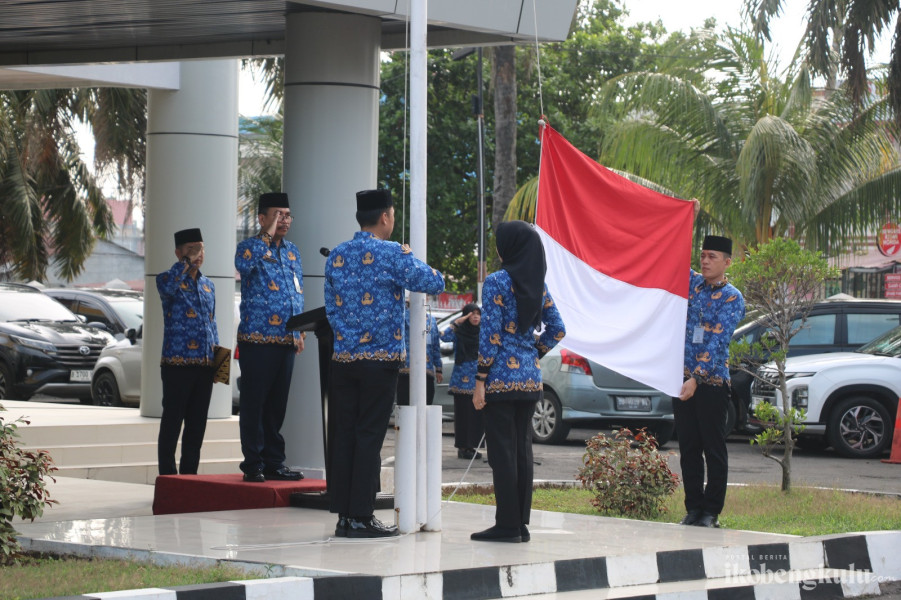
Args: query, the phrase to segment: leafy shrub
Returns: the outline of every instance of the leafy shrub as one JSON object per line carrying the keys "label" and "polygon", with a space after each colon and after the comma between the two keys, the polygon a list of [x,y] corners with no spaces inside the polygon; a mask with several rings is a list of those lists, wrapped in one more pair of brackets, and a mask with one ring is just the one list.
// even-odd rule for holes
{"label": "leafy shrub", "polygon": [[[53,465],[50,455],[44,450],[30,451],[20,448],[16,443],[18,423],[26,424],[30,422],[20,418],[9,424],[0,416],[0,565],[13,563],[21,550],[12,521],[15,516],[32,521],[43,514],[44,505],[49,506],[57,501],[50,499],[44,477],[57,470]],[[0,404],[0,411],[6,410]]]}
{"label": "leafy shrub", "polygon": [[612,438],[600,433],[587,441],[587,448],[578,476],[584,487],[591,489],[594,494],[591,504],[604,514],[637,518],[650,518],[666,512],[665,501],[678,487],[679,477],[669,469],[666,458],[658,452],[656,439],[643,428],[634,433],[626,427],[615,431]]}

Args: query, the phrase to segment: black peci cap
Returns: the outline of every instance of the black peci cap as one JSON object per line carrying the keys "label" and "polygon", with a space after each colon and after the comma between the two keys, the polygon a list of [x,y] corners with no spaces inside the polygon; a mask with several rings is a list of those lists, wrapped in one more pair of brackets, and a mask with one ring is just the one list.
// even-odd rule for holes
{"label": "black peci cap", "polygon": [[260,195],[259,199],[258,214],[262,214],[266,212],[268,208],[274,207],[277,208],[289,208],[288,194],[280,192],[272,192],[270,193],[265,193]]}
{"label": "black peci cap", "polygon": [[362,190],[356,194],[357,204],[357,211],[366,211],[380,209],[388,209],[393,205],[390,191],[385,189]]}
{"label": "black peci cap", "polygon": [[712,235],[708,235],[704,239],[702,246],[702,250],[710,250],[722,252],[731,255],[732,253],[732,243],[731,239],[725,237]]}
{"label": "black peci cap", "polygon": [[188,243],[201,242],[203,241],[200,228],[192,228],[190,229],[186,229],[175,232],[174,236],[175,246],[178,247]]}

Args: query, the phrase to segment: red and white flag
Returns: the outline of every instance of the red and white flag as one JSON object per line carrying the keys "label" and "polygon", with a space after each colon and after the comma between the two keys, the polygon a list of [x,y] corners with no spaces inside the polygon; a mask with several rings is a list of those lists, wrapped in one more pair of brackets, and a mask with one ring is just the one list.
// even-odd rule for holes
{"label": "red and white flag", "polygon": [[566,326],[566,336],[560,344],[619,373],[676,397],[682,385],[683,362],[694,204],[659,193],[619,176],[579,151],[551,127],[545,126],[542,136],[541,163],[535,222],[545,248],[548,268],[546,282]]}

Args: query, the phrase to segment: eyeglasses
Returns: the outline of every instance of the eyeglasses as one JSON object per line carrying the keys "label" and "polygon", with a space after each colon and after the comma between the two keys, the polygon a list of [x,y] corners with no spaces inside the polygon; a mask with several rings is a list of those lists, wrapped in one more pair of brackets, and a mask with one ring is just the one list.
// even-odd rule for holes
{"label": "eyeglasses", "polygon": [[294,218],[293,216],[289,214],[290,215],[279,215],[278,220],[279,221],[285,222],[289,222],[293,220]]}

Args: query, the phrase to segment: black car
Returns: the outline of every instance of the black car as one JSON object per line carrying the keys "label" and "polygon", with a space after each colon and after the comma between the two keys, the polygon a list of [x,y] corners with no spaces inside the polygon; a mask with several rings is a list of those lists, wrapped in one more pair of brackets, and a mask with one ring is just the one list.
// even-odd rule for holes
{"label": "black car", "polygon": [[109,332],[120,338],[124,336],[128,329],[140,330],[143,322],[143,293],[139,291],[101,288],[52,288],[42,290],[44,294],[52,297],[78,316],[84,318],[87,323],[102,323]]}
{"label": "black car", "polygon": [[[824,353],[853,351],[886,332],[901,324],[901,301],[881,299],[857,299],[844,294],[838,294],[815,304],[801,330],[790,339],[788,357]],[[734,368],[730,372],[732,384],[732,395],[738,428],[754,429],[747,426],[748,408],[750,404],[750,388],[754,377],[748,373]],[[763,316],[736,329],[732,337],[733,341],[744,340],[752,344],[759,341],[768,330]],[[800,318],[793,326],[800,325]]]}
{"label": "black car", "polygon": [[90,402],[92,369],[102,349],[114,340],[113,336],[101,327],[85,323],[59,303],[30,286],[14,284],[0,284],[0,399],[26,400],[37,393],[61,397],[71,397]]}

